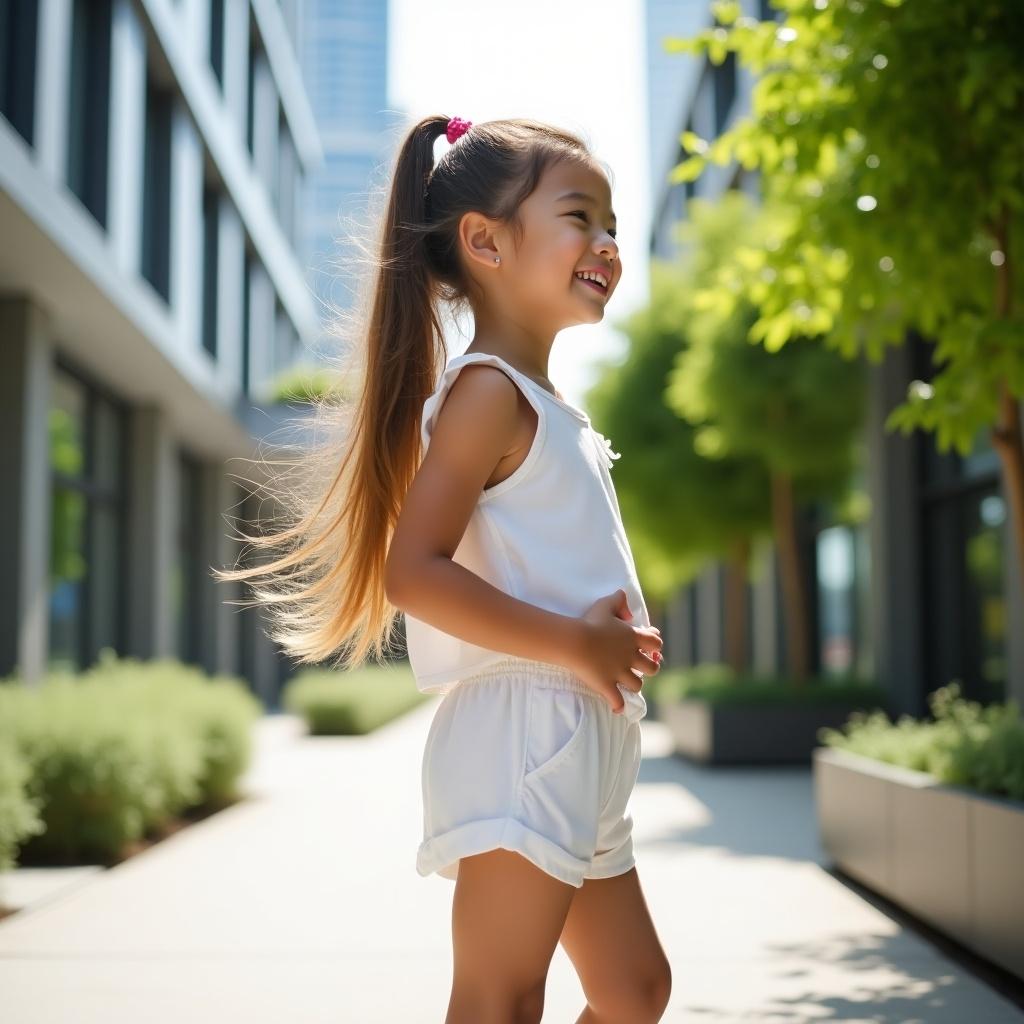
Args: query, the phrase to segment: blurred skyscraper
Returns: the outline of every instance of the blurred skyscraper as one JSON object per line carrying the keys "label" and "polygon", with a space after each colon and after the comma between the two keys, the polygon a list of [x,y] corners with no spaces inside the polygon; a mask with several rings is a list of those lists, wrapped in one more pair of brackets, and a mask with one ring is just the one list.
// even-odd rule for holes
{"label": "blurred skyscraper", "polygon": [[326,332],[334,307],[346,311],[354,303],[357,278],[356,250],[344,239],[348,230],[355,230],[368,242],[361,230],[367,222],[368,196],[387,153],[388,137],[384,117],[387,98],[388,9],[386,0],[306,0],[303,5],[304,79],[324,149],[324,164],[308,178],[304,197],[306,214],[302,248],[307,278],[315,293],[322,326],[318,347],[337,344]]}

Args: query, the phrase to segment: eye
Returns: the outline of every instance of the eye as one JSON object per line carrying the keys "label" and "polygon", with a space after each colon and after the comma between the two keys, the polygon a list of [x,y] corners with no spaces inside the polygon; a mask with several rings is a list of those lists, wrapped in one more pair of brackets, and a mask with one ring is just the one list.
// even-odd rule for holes
{"label": "eye", "polygon": [[[588,213],[584,210],[575,210],[570,212],[570,215],[580,214],[583,218],[585,220],[589,222]],[[617,229],[609,229],[609,233],[612,238],[617,239]]]}

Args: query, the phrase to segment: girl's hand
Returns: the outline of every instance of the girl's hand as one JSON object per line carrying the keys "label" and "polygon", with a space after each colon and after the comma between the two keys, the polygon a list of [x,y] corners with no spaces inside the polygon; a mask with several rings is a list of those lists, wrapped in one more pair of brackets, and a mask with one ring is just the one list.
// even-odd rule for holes
{"label": "girl's hand", "polygon": [[615,713],[622,713],[625,702],[616,685],[621,684],[627,691],[640,692],[643,681],[631,670],[635,669],[647,676],[659,671],[663,641],[657,627],[635,627],[622,620],[632,617],[624,590],[618,589],[613,593],[597,600],[579,618],[582,640],[570,668],[592,689],[603,697]]}

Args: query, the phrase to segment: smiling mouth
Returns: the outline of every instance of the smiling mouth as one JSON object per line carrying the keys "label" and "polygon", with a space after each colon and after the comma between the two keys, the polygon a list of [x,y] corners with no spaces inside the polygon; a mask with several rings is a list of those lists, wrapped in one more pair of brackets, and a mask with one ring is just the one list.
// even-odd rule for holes
{"label": "smiling mouth", "polygon": [[606,289],[596,282],[587,279],[579,278],[574,278],[574,280],[596,292],[602,296],[606,296],[608,294]]}

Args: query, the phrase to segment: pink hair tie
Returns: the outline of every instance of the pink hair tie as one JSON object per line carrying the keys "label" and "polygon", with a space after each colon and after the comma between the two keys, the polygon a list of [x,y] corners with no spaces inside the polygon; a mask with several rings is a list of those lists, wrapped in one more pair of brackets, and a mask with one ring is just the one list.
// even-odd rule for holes
{"label": "pink hair tie", "polygon": [[471,121],[461,119],[457,117],[452,117],[448,123],[446,132],[446,136],[449,143],[453,143],[460,137],[467,132],[472,125]]}

